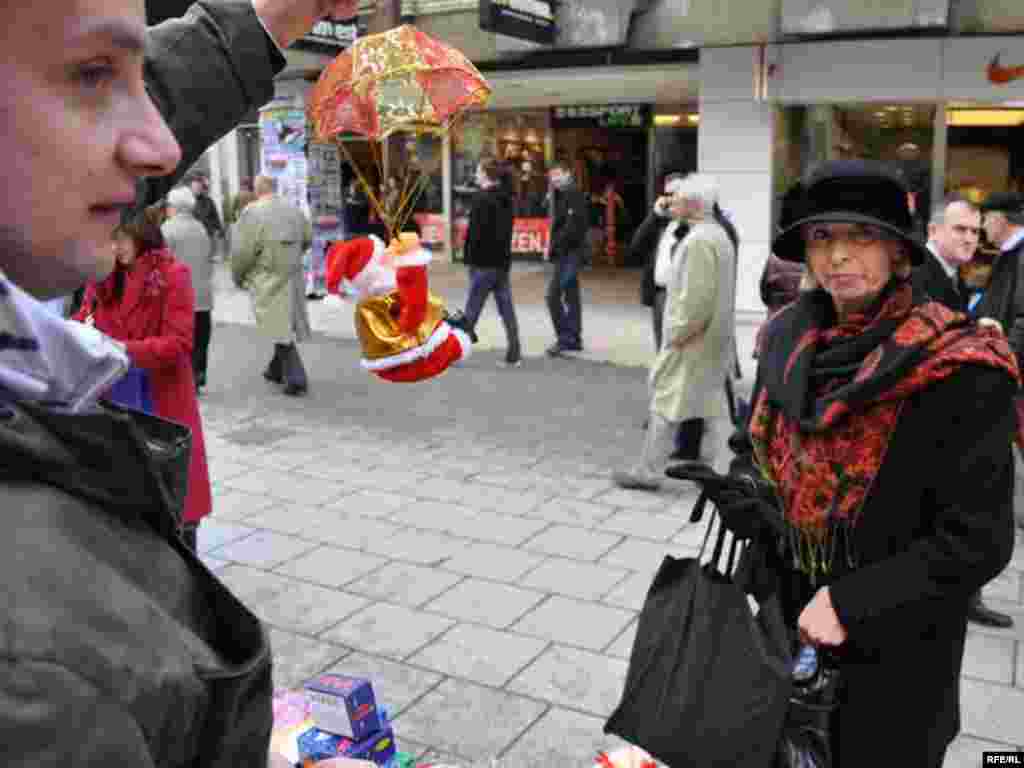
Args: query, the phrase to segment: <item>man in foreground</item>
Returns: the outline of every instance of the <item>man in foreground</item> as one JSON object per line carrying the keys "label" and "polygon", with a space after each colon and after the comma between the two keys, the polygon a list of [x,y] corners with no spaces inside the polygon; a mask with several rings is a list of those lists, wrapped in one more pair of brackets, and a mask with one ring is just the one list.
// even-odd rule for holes
{"label": "man in foreground", "polygon": [[[4,585],[0,642],[0,764],[8,768],[72,765],[82,768],[199,766],[218,768],[266,765],[272,716],[269,644],[262,626],[184,545],[180,537],[181,469],[189,454],[166,438],[188,438],[179,427],[163,421],[156,435],[151,422],[103,407],[97,399],[129,365],[124,349],[86,326],[66,322],[46,311],[39,300],[68,294],[90,279],[103,279],[114,267],[110,236],[125,209],[159,199],[207,147],[273,95],[273,77],[286,63],[280,52],[334,5],[316,0],[211,0],[194,4],[186,17],[146,31],[143,0],[75,0],[10,4],[0,39],[6,54],[0,66],[5,86],[0,96],[0,139],[6,155],[0,233],[0,491],[6,526],[0,549]],[[154,440],[170,449],[163,455],[150,449]]]}

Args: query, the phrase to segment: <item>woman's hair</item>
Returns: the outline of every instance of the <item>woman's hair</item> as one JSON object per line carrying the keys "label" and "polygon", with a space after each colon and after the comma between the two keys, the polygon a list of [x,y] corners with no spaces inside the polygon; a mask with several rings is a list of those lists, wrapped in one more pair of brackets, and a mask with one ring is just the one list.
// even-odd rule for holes
{"label": "woman's hair", "polygon": [[165,241],[161,230],[159,221],[162,216],[162,209],[156,206],[152,206],[141,213],[135,213],[113,229],[112,237],[126,236],[132,239],[139,253],[165,247]]}

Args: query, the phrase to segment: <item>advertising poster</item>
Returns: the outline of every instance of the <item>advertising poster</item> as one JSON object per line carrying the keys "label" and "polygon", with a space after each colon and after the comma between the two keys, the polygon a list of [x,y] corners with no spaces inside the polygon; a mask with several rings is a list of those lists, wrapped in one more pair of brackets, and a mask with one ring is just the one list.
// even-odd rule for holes
{"label": "advertising poster", "polygon": [[260,126],[262,141],[262,168],[264,173],[278,180],[278,194],[301,208],[306,215],[310,214],[307,197],[306,118],[304,110],[288,106],[268,108],[260,112]]}
{"label": "advertising poster", "polygon": [[308,162],[308,195],[310,216],[313,228],[314,241],[307,262],[307,294],[320,294],[325,291],[326,251],[334,241],[345,239],[342,193],[342,171],[339,148],[331,144],[309,143]]}

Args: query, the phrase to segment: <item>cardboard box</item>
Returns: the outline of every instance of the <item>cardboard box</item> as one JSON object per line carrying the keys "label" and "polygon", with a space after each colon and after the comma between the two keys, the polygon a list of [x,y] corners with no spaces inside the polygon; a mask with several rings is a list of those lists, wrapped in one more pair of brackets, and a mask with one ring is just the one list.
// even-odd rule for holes
{"label": "cardboard box", "polygon": [[377,706],[371,683],[368,679],[351,677],[345,675],[326,673],[306,682],[304,688],[311,707],[311,714],[315,724],[320,730],[346,737],[358,742],[385,728],[387,723]]}
{"label": "cardboard box", "polygon": [[299,737],[298,742],[300,760],[303,765],[337,757],[343,757],[371,761],[378,766],[385,766],[397,752],[392,728],[389,726],[358,743],[347,737],[327,732],[315,727],[308,730]]}

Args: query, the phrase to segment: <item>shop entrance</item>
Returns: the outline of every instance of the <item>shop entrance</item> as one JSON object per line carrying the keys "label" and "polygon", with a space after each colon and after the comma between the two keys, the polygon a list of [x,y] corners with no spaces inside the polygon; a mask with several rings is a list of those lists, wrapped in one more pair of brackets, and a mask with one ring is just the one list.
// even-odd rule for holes
{"label": "shop entrance", "polygon": [[578,186],[590,202],[587,248],[591,263],[600,266],[622,266],[626,264],[628,246],[633,234],[645,216],[647,208],[648,136],[646,122],[642,128],[613,128],[588,125],[560,125],[556,123],[554,133],[555,159],[566,161],[573,170]]}
{"label": "shop entrance", "polygon": [[883,162],[901,175],[910,192],[910,204],[914,212],[917,235],[924,238],[931,204],[933,139],[936,106],[917,104],[854,104],[801,106],[781,108],[777,125],[777,147],[783,148],[775,156],[776,206],[774,222],[778,220],[781,197],[798,179],[818,164],[831,159],[860,158]]}

